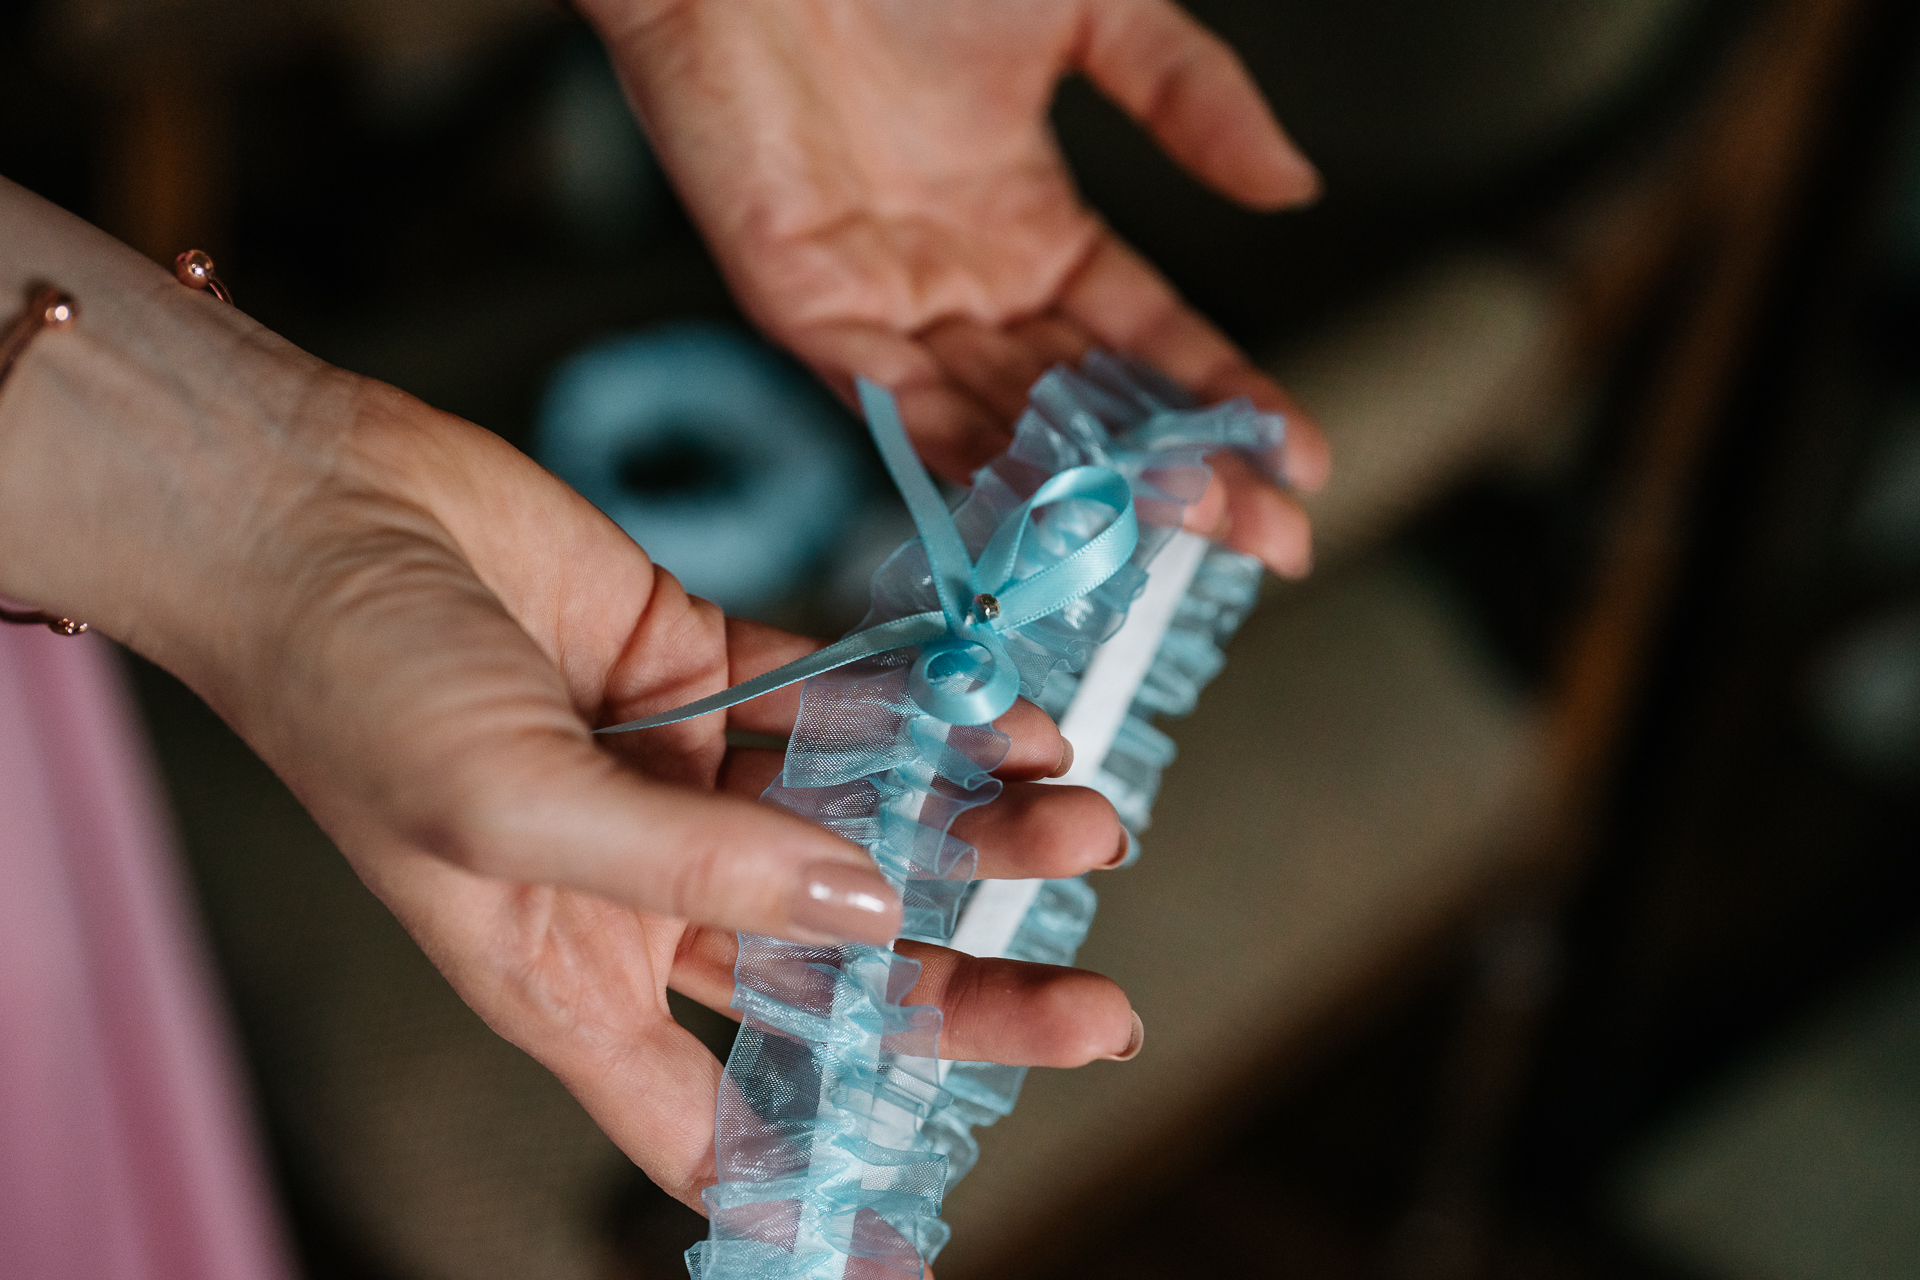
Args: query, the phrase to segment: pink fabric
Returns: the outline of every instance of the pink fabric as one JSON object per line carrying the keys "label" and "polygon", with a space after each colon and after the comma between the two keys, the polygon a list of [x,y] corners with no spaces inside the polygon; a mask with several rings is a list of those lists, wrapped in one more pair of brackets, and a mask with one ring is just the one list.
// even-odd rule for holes
{"label": "pink fabric", "polygon": [[105,640],[59,637],[41,628],[0,626],[0,1276],[8,1280],[286,1280],[291,1272],[235,1058],[118,669]]}

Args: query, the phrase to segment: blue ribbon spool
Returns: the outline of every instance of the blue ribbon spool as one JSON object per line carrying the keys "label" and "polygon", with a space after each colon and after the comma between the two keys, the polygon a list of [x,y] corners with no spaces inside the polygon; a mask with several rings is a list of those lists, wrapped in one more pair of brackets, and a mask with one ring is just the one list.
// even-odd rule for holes
{"label": "blue ribbon spool", "polygon": [[842,411],[816,382],[762,342],[726,325],[678,322],[601,340],[565,360],[555,372],[539,409],[534,442],[536,458],[621,526],[660,565],[674,572],[690,592],[715,601],[728,613],[755,616],[787,594],[839,543],[867,483],[854,440],[843,431]]}

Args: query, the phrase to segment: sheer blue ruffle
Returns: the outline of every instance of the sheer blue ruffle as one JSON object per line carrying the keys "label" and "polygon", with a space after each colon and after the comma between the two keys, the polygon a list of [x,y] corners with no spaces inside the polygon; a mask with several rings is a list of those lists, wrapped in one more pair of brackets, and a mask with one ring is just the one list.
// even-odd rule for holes
{"label": "sheer blue ruffle", "polygon": [[[705,1193],[712,1235],[687,1253],[694,1280],[870,1280],[919,1276],[948,1236],[937,1215],[945,1192],[978,1157],[972,1130],[1011,1111],[1024,1068],[938,1061],[939,1010],[903,1004],[920,966],[882,947],[808,946],[743,934],[733,1004],[743,1020],[722,1084],[715,1140],[719,1182]],[[1037,382],[1010,449],[981,470],[953,518],[971,557],[1050,478],[1075,466],[1109,466],[1128,480],[1141,530],[1131,559],[1103,583],[1061,610],[1003,634],[1023,694],[1059,716],[1094,648],[1117,630],[1152,561],[1210,480],[1203,456],[1224,446],[1247,452],[1276,475],[1283,423],[1241,399],[1203,410],[1153,370],[1097,352],[1077,371],[1056,369]],[[913,648],[881,654],[807,680],[782,776],[765,797],[866,846],[907,904],[902,937],[946,943],[974,876],[975,850],[950,834],[954,819],[1000,793],[992,773],[1011,743],[991,727],[950,725],[922,709],[907,690]],[[1131,833],[1142,830],[1173,744],[1148,723],[1155,714],[1183,714],[1221,665],[1220,647],[1250,607],[1260,578],[1257,561],[1213,548],[1202,563],[1093,783],[1112,799]],[[1082,879],[1043,882],[1006,952],[1013,958],[1069,964],[1093,919],[1094,894]],[[865,628],[940,607],[923,545],[916,538],[877,571]],[[1070,498],[1042,509],[1014,574],[1034,574],[1099,533],[1112,509]]]}

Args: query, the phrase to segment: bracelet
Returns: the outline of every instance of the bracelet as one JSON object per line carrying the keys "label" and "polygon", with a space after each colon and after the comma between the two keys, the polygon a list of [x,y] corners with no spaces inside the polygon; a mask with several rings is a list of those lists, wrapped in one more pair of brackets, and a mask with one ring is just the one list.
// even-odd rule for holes
{"label": "bracelet", "polygon": [[[68,328],[78,319],[79,311],[76,301],[62,290],[44,283],[28,285],[26,308],[0,332],[0,389],[4,389],[6,379],[33,339],[43,330]],[[232,296],[216,274],[212,258],[198,249],[181,253],[175,260],[175,276],[183,285],[208,291],[225,304],[233,305]],[[21,625],[43,625],[58,634],[72,636],[88,632],[89,623],[33,610],[12,610],[0,605],[0,622]]]}
{"label": "bracelet", "polygon": [[[50,284],[28,285],[26,307],[0,334],[0,388],[35,337],[44,330],[69,328],[79,316],[77,304],[71,296]],[[24,625],[44,625],[58,634],[77,635],[89,630],[87,623],[34,610],[18,611],[0,607],[0,622]]]}
{"label": "bracelet", "polygon": [[51,285],[36,284],[28,286],[26,307],[0,334],[0,385],[33,338],[44,329],[60,329],[68,327],[78,318],[78,306],[69,295]]}
{"label": "bracelet", "polygon": [[221,301],[234,306],[234,301],[229,291],[216,275],[214,263],[210,256],[198,249],[184,251],[175,258],[175,276],[179,282],[192,288],[206,290]]}

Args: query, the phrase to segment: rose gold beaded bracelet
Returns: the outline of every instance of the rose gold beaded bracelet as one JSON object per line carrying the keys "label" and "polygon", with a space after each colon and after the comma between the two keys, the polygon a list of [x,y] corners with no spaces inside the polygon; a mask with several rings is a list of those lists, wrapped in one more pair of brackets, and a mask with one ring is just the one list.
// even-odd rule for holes
{"label": "rose gold beaded bracelet", "polygon": [[[74,298],[50,284],[29,284],[25,309],[0,332],[0,391],[16,363],[33,340],[42,330],[70,328],[80,313]],[[231,306],[233,298],[215,273],[213,260],[201,250],[188,250],[175,259],[175,276],[182,284],[209,292]],[[87,632],[88,623],[35,610],[12,610],[0,605],[0,622],[22,625],[42,625],[59,634],[71,636]]]}

